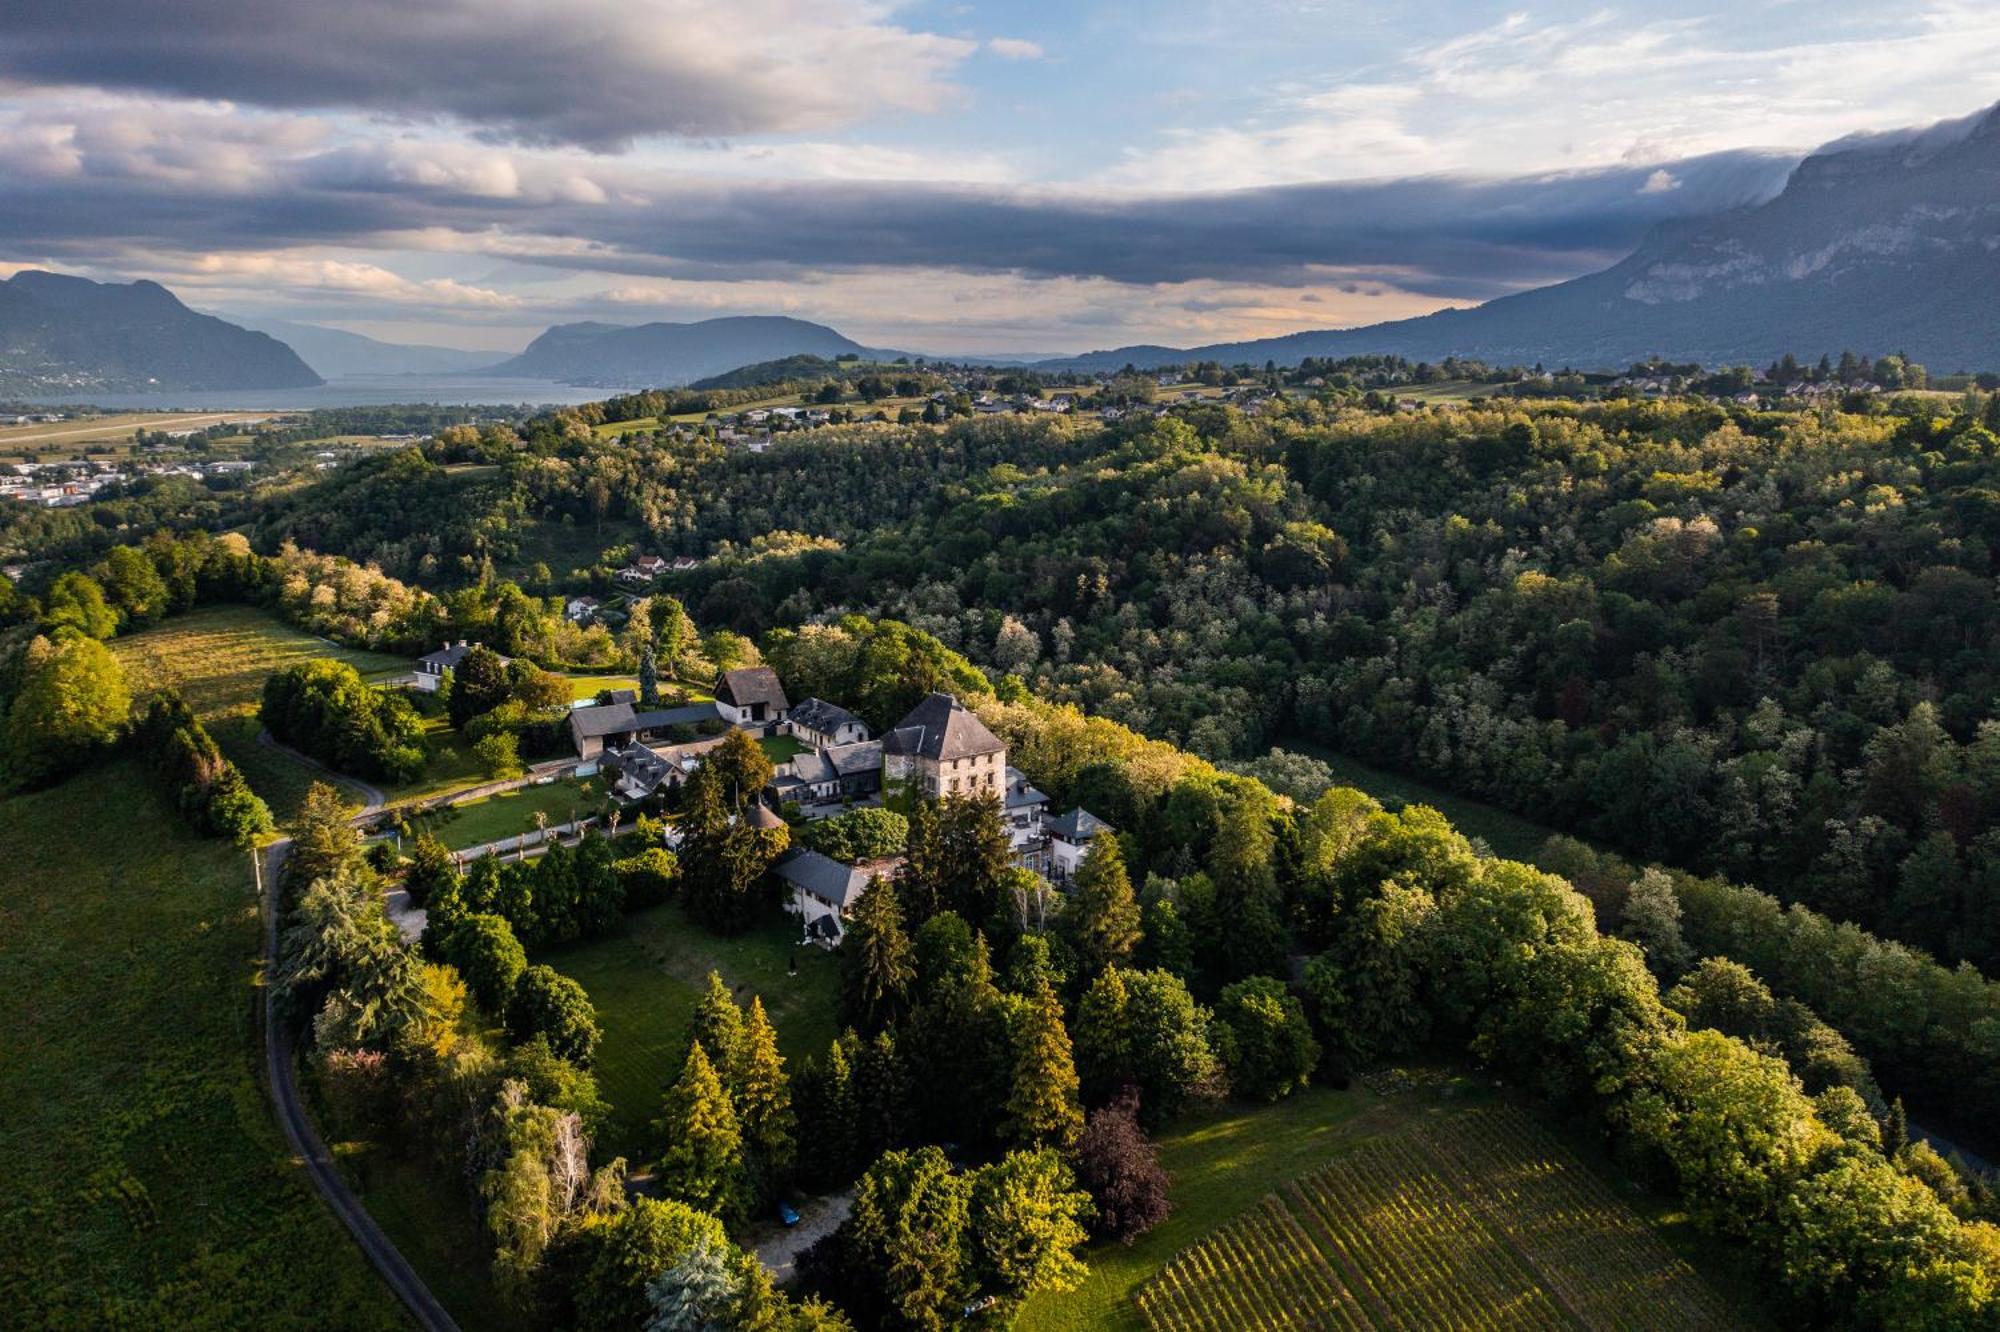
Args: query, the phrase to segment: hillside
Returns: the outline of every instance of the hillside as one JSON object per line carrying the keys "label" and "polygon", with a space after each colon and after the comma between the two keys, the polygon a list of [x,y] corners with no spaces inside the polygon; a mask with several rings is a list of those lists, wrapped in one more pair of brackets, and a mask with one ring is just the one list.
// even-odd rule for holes
{"label": "hillside", "polygon": [[804,355],[830,359],[844,354],[873,355],[868,349],[826,326],[787,317],[754,316],[721,318],[689,323],[657,322],[634,326],[586,322],[553,326],[534,340],[520,355],[485,370],[485,374],[633,386],[675,386],[757,363]]}
{"label": "hillside", "polygon": [[1763,364],[1791,351],[1807,358],[1848,348],[1870,354],[1905,352],[1936,370],[2000,368],[2000,324],[1992,318],[1989,295],[2000,278],[2000,109],[1925,130],[1841,140],[1806,158],[1771,202],[1711,219],[1660,228],[1629,258],[1604,272],[1490,302],[1484,306],[1354,329],[1309,331],[1280,337],[1183,349],[1136,345],[1045,363],[1037,368],[1111,370],[1130,363],[1142,368],[1197,359],[1256,363],[1380,353],[1434,361],[1453,354],[1506,364],[1618,368],[1656,353],[1677,361]]}
{"label": "hillside", "polygon": [[327,378],[408,374],[449,374],[473,370],[491,364],[495,353],[419,344],[391,343],[335,328],[277,320],[240,320],[244,327],[270,335],[292,348],[315,372]]}
{"label": "hillside", "polygon": [[165,288],[148,280],[120,285],[26,269],[0,284],[0,394],[289,388],[318,386],[321,378],[285,344],[273,338],[189,309]]}

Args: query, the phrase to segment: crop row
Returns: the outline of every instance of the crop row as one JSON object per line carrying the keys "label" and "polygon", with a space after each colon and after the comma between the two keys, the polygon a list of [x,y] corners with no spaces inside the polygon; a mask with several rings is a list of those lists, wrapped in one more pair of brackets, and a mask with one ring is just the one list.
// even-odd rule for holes
{"label": "crop row", "polygon": [[1152,1332],[1373,1332],[1371,1323],[1280,1200],[1268,1196],[1260,1207],[1223,1226],[1176,1257],[1137,1293],[1136,1304]]}
{"label": "crop row", "polygon": [[1430,1329],[1554,1329],[1572,1326],[1517,1257],[1477,1218],[1413,1143],[1401,1136],[1378,1140],[1292,1185],[1292,1195],[1329,1254],[1360,1275],[1382,1305],[1405,1327]]}
{"label": "crop row", "polygon": [[1588,1327],[1646,1332],[1695,1332],[1738,1324],[1712,1288],[1595,1175],[1574,1159],[1550,1134],[1520,1110],[1489,1107],[1425,1123],[1418,1134],[1485,1222],[1504,1233],[1541,1278]]}

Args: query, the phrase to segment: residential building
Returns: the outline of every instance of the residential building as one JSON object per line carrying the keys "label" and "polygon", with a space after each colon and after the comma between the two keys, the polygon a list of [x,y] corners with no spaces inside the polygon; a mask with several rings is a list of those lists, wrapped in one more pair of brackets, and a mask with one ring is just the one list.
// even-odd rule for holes
{"label": "residential building", "polygon": [[588,595],[570,597],[565,604],[565,616],[570,622],[580,625],[587,625],[595,619],[601,607],[599,599]]}
{"label": "residential building", "polygon": [[871,739],[873,734],[867,724],[847,709],[817,698],[809,698],[790,709],[786,718],[786,728],[791,735],[814,748],[846,745]]}
{"label": "residential building", "polygon": [[715,687],[715,703],[725,719],[737,725],[783,722],[788,714],[789,706],[775,671],[765,665],[723,672]]}
{"label": "residential building", "polygon": [[639,557],[631,564],[619,570],[614,576],[620,583],[635,587],[645,587],[667,570],[667,562],[663,557],[655,555],[645,555]]}
{"label": "residential building", "polygon": [[961,701],[946,693],[932,693],[916,705],[883,739],[883,789],[906,787],[935,800],[954,795],[992,794],[996,799],[1004,797],[1006,778],[1006,746]]}
{"label": "residential building", "polygon": [[1079,806],[1065,814],[1044,820],[1043,826],[1048,838],[1049,858],[1049,877],[1059,884],[1074,877],[1088,851],[1090,843],[1098,836],[1114,832],[1110,825]]}
{"label": "residential building", "polygon": [[867,799],[880,791],[883,760],[880,742],[862,741],[844,745],[824,746],[800,753],[775,768],[771,789],[776,799],[807,805],[838,801],[853,802]]}
{"label": "residential building", "polygon": [[720,725],[726,720],[714,703],[702,703],[667,709],[637,710],[632,702],[625,701],[575,708],[570,712],[569,727],[579,759],[587,764],[597,759],[606,751],[661,738],[666,732]]}
{"label": "residential building", "polygon": [[[416,689],[425,692],[434,692],[441,687],[444,676],[457,668],[473,645],[464,640],[454,643],[447,642],[437,651],[418,658],[413,684]],[[502,655],[500,659],[504,666],[512,660]]]}
{"label": "residential building", "polygon": [[805,940],[829,948],[838,946],[844,937],[845,916],[875,878],[891,878],[903,860],[899,857],[848,865],[807,848],[794,848],[773,867],[773,874],[790,889],[789,910],[801,917]]}
{"label": "residential building", "polygon": [[1043,826],[1050,797],[1034,787],[1019,770],[1010,766],[1005,769],[1007,785],[1003,803],[1003,816],[1007,827],[1013,863],[1045,876],[1050,872],[1049,838]]}

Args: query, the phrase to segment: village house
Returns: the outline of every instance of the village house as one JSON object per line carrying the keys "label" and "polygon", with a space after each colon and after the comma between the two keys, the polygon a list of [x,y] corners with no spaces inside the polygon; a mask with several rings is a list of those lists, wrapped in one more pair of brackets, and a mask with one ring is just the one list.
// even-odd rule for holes
{"label": "village house", "polygon": [[892,879],[903,858],[897,857],[848,865],[810,849],[796,848],[786,853],[772,869],[776,878],[790,889],[789,910],[801,917],[805,940],[828,948],[837,947],[844,938],[845,916],[875,878]]}
{"label": "village house", "polygon": [[785,722],[786,729],[792,736],[811,747],[818,748],[846,745],[871,739],[872,732],[865,722],[847,709],[815,697],[807,699],[790,709]]}
{"label": "village house", "polygon": [[1003,815],[1008,831],[1010,846],[1014,863],[1047,877],[1049,870],[1049,839],[1043,826],[1050,797],[1033,786],[1019,770],[1010,766],[1006,770],[1007,786],[1003,804]]}
{"label": "village house", "polygon": [[670,731],[715,725],[726,720],[714,703],[696,703],[673,708],[640,710],[628,699],[608,703],[574,708],[569,716],[569,727],[579,760],[586,764],[598,759],[605,751],[655,739]]}
{"label": "village house", "polygon": [[778,800],[806,805],[825,804],[837,801],[852,803],[874,797],[880,790],[884,755],[880,742],[863,741],[841,745],[828,745],[801,752],[775,768],[770,790]]}
{"label": "village house", "polygon": [[692,776],[707,751],[722,743],[726,736],[718,736],[657,748],[635,741],[605,748],[601,755],[600,771],[606,774],[609,792],[622,803],[629,804],[678,789]]}
{"label": "village house", "polygon": [[634,560],[632,564],[618,570],[614,577],[619,583],[634,587],[646,587],[667,570],[667,562],[663,557],[655,555],[643,555]]}
{"label": "village house", "polygon": [[580,625],[587,625],[595,619],[601,607],[599,599],[588,595],[580,595],[569,598],[565,605],[565,616],[570,622]]}
{"label": "village house", "polygon": [[[437,651],[418,658],[412,686],[421,692],[436,692],[441,686],[446,674],[455,670],[473,646],[461,638],[456,644],[447,642]],[[500,660],[503,665],[510,664],[511,659],[501,655]]]}
{"label": "village house", "polygon": [[1060,816],[1044,819],[1043,824],[1048,846],[1048,877],[1058,884],[1067,882],[1076,875],[1095,837],[1115,832],[1110,825],[1079,806]]}
{"label": "village house", "polygon": [[934,692],[918,703],[883,739],[883,789],[907,786],[932,799],[986,792],[1001,797],[1006,776],[1006,747],[965,704],[949,694]]}
{"label": "village house", "polygon": [[775,671],[765,665],[722,672],[715,688],[715,703],[725,720],[738,725],[783,722],[788,714],[789,706]]}

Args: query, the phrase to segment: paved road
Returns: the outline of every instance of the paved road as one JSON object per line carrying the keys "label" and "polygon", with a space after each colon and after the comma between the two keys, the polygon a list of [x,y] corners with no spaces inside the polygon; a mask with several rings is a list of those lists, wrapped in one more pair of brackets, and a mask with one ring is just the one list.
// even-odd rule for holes
{"label": "paved road", "polygon": [[278,886],[283,865],[292,845],[288,839],[274,843],[265,850],[263,915],[266,984],[259,988],[268,1085],[278,1119],[290,1145],[329,1207],[347,1228],[372,1265],[426,1332],[458,1332],[457,1324],[378,1225],[340,1175],[301,1102],[295,1079],[292,1037],[270,1000],[270,983],[277,957]]}
{"label": "paved road", "polygon": [[388,803],[388,795],[380,789],[349,775],[337,772],[314,758],[279,741],[267,730],[260,729],[257,739],[260,744],[284,754],[302,765],[323,775],[332,783],[359,792],[364,805],[357,815],[357,819],[369,816],[377,812]]}

